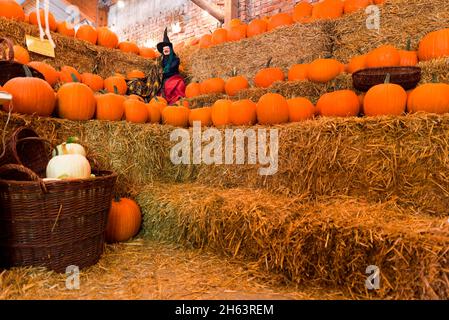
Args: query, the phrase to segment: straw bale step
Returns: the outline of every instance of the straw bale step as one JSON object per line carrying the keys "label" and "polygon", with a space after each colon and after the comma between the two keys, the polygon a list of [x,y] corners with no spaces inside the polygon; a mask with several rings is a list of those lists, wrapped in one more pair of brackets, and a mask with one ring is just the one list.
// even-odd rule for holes
{"label": "straw bale step", "polygon": [[[447,299],[449,295],[449,221],[445,218],[437,218],[425,215],[417,215],[392,203],[378,204],[350,197],[322,198],[314,202],[306,202],[300,197],[286,197],[272,194],[265,191],[239,188],[231,189],[214,188],[197,184],[150,185],[138,195],[137,199],[143,210],[145,234],[146,238],[168,240],[243,259],[249,263],[258,263],[261,267],[286,276],[299,284],[310,283],[332,287],[346,288],[352,293],[375,297],[408,299],[413,298],[432,298]],[[368,266],[376,266],[380,271],[380,286],[378,290],[368,291],[365,286]]]}

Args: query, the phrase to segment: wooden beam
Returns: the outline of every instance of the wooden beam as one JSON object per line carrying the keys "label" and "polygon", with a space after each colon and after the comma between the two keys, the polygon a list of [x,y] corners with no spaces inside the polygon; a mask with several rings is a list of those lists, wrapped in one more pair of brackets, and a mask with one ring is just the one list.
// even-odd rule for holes
{"label": "wooden beam", "polygon": [[237,0],[225,0],[225,13],[224,15],[225,25],[228,25],[231,20],[239,17],[238,6],[239,8],[239,1]]}
{"label": "wooden beam", "polygon": [[189,0],[199,7],[209,13],[212,17],[216,18],[219,22],[223,24],[225,19],[224,14],[218,7],[205,0]]}

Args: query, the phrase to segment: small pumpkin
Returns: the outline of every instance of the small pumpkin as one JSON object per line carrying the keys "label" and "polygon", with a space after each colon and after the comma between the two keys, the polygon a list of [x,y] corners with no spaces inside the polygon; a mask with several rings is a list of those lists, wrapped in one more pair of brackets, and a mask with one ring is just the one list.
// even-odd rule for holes
{"label": "small pumpkin", "polygon": [[190,109],[186,108],[182,106],[168,106],[162,110],[162,123],[166,125],[171,125],[177,127],[188,127],[189,123],[189,119]]}
{"label": "small pumpkin", "polygon": [[70,66],[62,66],[59,74],[59,78],[62,83],[79,82],[81,81],[81,74],[74,68]]}
{"label": "small pumpkin", "polygon": [[127,99],[123,104],[125,111],[125,117],[126,121],[134,123],[146,123],[148,120],[149,115],[148,112],[147,107],[145,103],[140,101],[131,99]]}
{"label": "small pumpkin", "polygon": [[67,83],[61,86],[57,93],[58,107],[58,113],[61,118],[72,120],[89,120],[94,117],[96,108],[96,100],[93,92],[87,85],[77,82],[73,82],[71,83]]}
{"label": "small pumpkin", "polygon": [[260,98],[257,104],[257,115],[258,123],[264,125],[270,125],[286,123],[289,121],[289,109],[287,101],[282,95],[275,93],[267,93]]}
{"label": "small pumpkin", "polygon": [[[54,16],[50,11],[48,15],[49,23],[49,28],[52,32],[57,30],[57,23]],[[38,25],[38,20],[37,16],[36,11],[33,11],[29,16],[29,23],[34,25]],[[39,11],[41,26],[46,29],[45,11],[41,8]]]}
{"label": "small pumpkin", "polygon": [[331,19],[335,19],[341,17],[344,11],[344,4],[342,1],[338,0],[325,0],[323,1],[315,4],[312,11],[312,18],[315,19],[325,19],[323,20]]}
{"label": "small pumpkin", "polygon": [[125,110],[124,103],[126,99],[124,96],[113,93],[108,93],[104,94],[99,94],[95,96],[97,106],[96,109],[96,119],[100,120],[117,121],[122,120]]}
{"label": "small pumpkin", "polygon": [[251,100],[245,99],[246,100],[241,100],[233,102],[230,106],[230,120],[231,124],[239,126],[245,126],[254,125],[257,121],[257,104]]}
{"label": "small pumpkin", "polygon": [[134,43],[132,42],[127,41],[119,43],[118,47],[122,52],[135,54],[138,55],[140,54],[140,50],[138,46]]}
{"label": "small pumpkin", "polygon": [[254,82],[257,88],[258,87],[266,88],[270,87],[273,83],[280,81],[284,81],[285,79],[285,75],[282,69],[273,67],[270,67],[270,66],[272,59],[270,58],[267,63],[266,68],[265,68],[261,70],[255,75]]}
{"label": "small pumpkin", "polygon": [[150,59],[154,59],[157,58],[157,55],[155,51],[151,48],[150,48],[143,47],[139,48],[139,55],[142,57]]}
{"label": "small pumpkin", "polygon": [[358,97],[354,91],[348,90],[338,90],[333,92],[327,93],[321,96],[317,103],[317,107],[319,111],[321,116],[338,117],[346,117],[357,116],[360,112],[360,102]]}
{"label": "small pumpkin", "polygon": [[201,87],[199,83],[197,82],[193,82],[189,84],[186,87],[185,93],[187,98],[192,98],[201,95]]}
{"label": "small pumpkin", "polygon": [[112,31],[109,28],[105,27],[101,27],[97,29],[97,44],[104,47],[113,49],[117,47],[119,42],[118,36]]}
{"label": "small pumpkin", "polygon": [[78,143],[79,139],[76,137],[69,137],[66,142],[63,143],[57,146],[56,147],[54,151],[53,149],[53,156],[62,155],[74,154],[78,154],[83,156],[86,157],[87,153],[85,149],[82,145]]}
{"label": "small pumpkin", "polygon": [[291,15],[286,13],[280,13],[276,14],[271,17],[270,18],[268,22],[267,29],[269,31],[273,30],[277,28],[290,25],[294,23],[294,21]]}
{"label": "small pumpkin", "polygon": [[215,102],[212,107],[211,112],[211,117],[213,125],[217,127],[229,125],[231,123],[230,116],[230,109],[232,104],[232,100],[220,99]]}
{"label": "small pumpkin", "polygon": [[217,28],[212,34],[211,42],[212,40],[212,45],[216,45],[224,43],[228,41],[228,32],[226,29],[222,28]]}
{"label": "small pumpkin", "polygon": [[313,119],[315,112],[315,107],[309,99],[301,97],[289,99],[287,100],[289,111],[289,122],[298,122],[310,119]]}
{"label": "small pumpkin", "polygon": [[124,78],[119,76],[113,76],[104,80],[104,87],[107,92],[112,93],[116,93],[117,89],[117,93],[121,95],[125,95],[127,93],[128,87],[126,82]]}
{"label": "small pumpkin", "polygon": [[399,66],[400,62],[400,57],[399,52],[394,46],[388,45],[383,45],[373,50],[367,54],[366,59],[366,65],[368,68],[389,67]]}
{"label": "small pumpkin", "polygon": [[30,61],[30,56],[28,50],[19,45],[15,45],[13,46],[14,56],[14,60],[20,63],[24,64],[28,64]]}
{"label": "small pumpkin", "polygon": [[364,114],[367,116],[394,115],[401,115],[405,112],[407,101],[407,93],[402,87],[396,84],[389,83],[390,76],[388,74],[384,84],[377,85],[371,88],[366,94],[364,100]]}
{"label": "small pumpkin", "polygon": [[344,66],[338,61],[334,59],[316,59],[308,65],[307,76],[310,81],[321,83],[325,83],[335,79],[338,75],[342,73]]}
{"label": "small pumpkin", "polygon": [[312,15],[313,5],[307,2],[301,2],[297,4],[296,4],[294,8],[293,15],[292,17],[294,21],[299,23],[308,22],[310,19]]}
{"label": "small pumpkin", "polygon": [[234,96],[238,94],[240,91],[245,90],[249,88],[249,83],[245,76],[235,76],[228,79],[225,84],[225,90],[226,94],[230,96]]}
{"label": "small pumpkin", "polygon": [[10,19],[12,19],[18,21],[24,21],[25,19],[25,14],[23,9],[16,1],[12,0],[0,0],[0,17],[4,17]]}
{"label": "small pumpkin", "polygon": [[449,28],[445,28],[447,29],[438,30],[430,33],[423,37],[419,44],[418,52],[418,56],[420,61],[426,61],[430,60],[449,56]]}
{"label": "small pumpkin", "polygon": [[88,25],[81,25],[76,32],[76,38],[82,40],[86,41],[94,45],[97,43],[98,34],[96,30],[92,26]]}
{"label": "small pumpkin", "polygon": [[408,38],[405,50],[399,50],[400,61],[399,65],[402,66],[416,66],[418,63],[418,55],[417,51],[415,51],[411,50],[411,40],[409,39]]}
{"label": "small pumpkin", "polygon": [[125,198],[115,198],[112,202],[111,208],[108,216],[108,220],[106,228],[106,241],[110,243],[121,242],[127,241],[133,237],[139,232],[141,225],[142,217],[140,209],[136,202],[131,199]]}
{"label": "small pumpkin", "polygon": [[150,105],[154,106],[158,108],[162,117],[162,112],[167,106],[167,101],[162,97],[156,97],[152,99],[149,104]]}
{"label": "small pumpkin", "polygon": [[408,110],[412,113],[419,112],[424,112],[440,114],[449,113],[449,85],[444,83],[427,83],[417,87],[410,93],[408,98],[407,105]]}
{"label": "small pumpkin", "polygon": [[213,44],[212,39],[212,35],[210,34],[206,34],[201,37],[199,43],[199,47],[203,49],[211,47]]}
{"label": "small pumpkin", "polygon": [[346,70],[349,73],[354,73],[360,70],[362,70],[366,68],[366,55],[360,55],[352,58],[348,64]]}
{"label": "small pumpkin", "polygon": [[91,177],[91,167],[89,161],[83,156],[79,154],[66,154],[64,155],[59,155],[52,158],[49,162],[46,169],[46,177],[49,179],[87,179]]}
{"label": "small pumpkin", "polygon": [[145,73],[143,71],[139,70],[133,70],[129,72],[128,71],[126,78],[129,80],[134,79],[138,79],[145,78]]}
{"label": "small pumpkin", "polygon": [[63,35],[70,37],[75,37],[75,29],[72,27],[74,26],[69,25],[69,23],[65,21],[64,21],[57,24],[57,32]]}
{"label": "small pumpkin", "polygon": [[206,94],[217,94],[224,93],[225,91],[225,82],[223,79],[219,78],[210,78],[212,79],[208,79],[203,82],[203,87],[202,91]]}
{"label": "small pumpkin", "polygon": [[211,116],[212,108],[210,107],[204,107],[202,108],[193,109],[190,111],[189,118],[189,122],[190,126],[194,126],[194,122],[200,122],[203,127],[212,125],[212,121]]}
{"label": "small pumpkin", "polygon": [[104,79],[100,76],[95,74],[89,73],[83,73],[81,76],[81,82],[85,84],[89,87],[95,92],[102,90],[104,87]]}
{"label": "small pumpkin", "polygon": [[232,42],[235,41],[239,41],[247,37],[247,25],[243,24],[240,24],[240,25],[232,27],[228,32],[228,36],[227,37],[228,41]]}
{"label": "small pumpkin", "polygon": [[344,3],[344,13],[351,13],[365,8],[374,3],[373,2],[372,0],[345,0]]}
{"label": "small pumpkin", "polygon": [[247,37],[249,38],[267,32],[268,28],[268,22],[262,19],[254,19],[248,24],[247,31]]}
{"label": "small pumpkin", "polygon": [[291,81],[303,81],[308,80],[308,72],[309,64],[295,64],[289,69],[288,76],[288,80]]}
{"label": "small pumpkin", "polygon": [[147,109],[148,113],[148,122],[153,123],[160,123],[161,121],[162,116],[161,111],[162,110],[157,104],[153,104],[149,103],[150,104],[146,104]]}

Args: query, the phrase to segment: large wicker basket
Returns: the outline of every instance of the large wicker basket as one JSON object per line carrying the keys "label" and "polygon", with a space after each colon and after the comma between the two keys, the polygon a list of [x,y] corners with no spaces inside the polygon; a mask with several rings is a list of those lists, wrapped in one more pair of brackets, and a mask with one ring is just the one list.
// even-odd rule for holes
{"label": "large wicker basket", "polygon": [[96,178],[81,180],[57,181],[44,181],[32,171],[20,165],[6,165],[0,168],[0,268],[7,268],[19,266],[39,266],[46,267],[57,272],[65,272],[67,267],[72,266],[83,268],[96,264],[103,252],[107,220],[112,198],[116,175],[111,172],[99,172]]}
{"label": "large wicker basket", "polygon": [[383,84],[388,74],[390,75],[390,83],[401,85],[405,90],[409,90],[415,88],[421,79],[421,68],[417,67],[384,67],[382,68],[372,68],[360,70],[353,74],[353,85],[355,89],[365,92],[374,86],[379,84]]}

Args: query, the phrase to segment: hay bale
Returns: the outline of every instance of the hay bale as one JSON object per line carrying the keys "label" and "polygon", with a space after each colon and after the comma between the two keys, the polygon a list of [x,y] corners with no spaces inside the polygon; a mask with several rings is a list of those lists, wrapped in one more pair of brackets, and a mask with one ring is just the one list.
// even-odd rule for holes
{"label": "hay bale", "polygon": [[[92,72],[94,71],[103,77],[107,77],[116,72],[125,73],[134,69],[140,69],[149,73],[151,69],[157,67],[155,60],[145,59],[136,55],[122,52],[116,49],[110,49],[103,47],[93,45],[87,42],[61,35],[57,33],[52,33],[52,37],[56,44],[55,55],[55,59],[32,53],[30,55],[32,60],[45,62],[57,68],[66,65],[72,66],[81,72]],[[0,17],[0,36],[12,39],[15,44],[26,46],[25,39],[25,35],[39,36],[39,32],[38,27],[30,24],[15,21]]]}
{"label": "hay bale", "polygon": [[331,53],[331,43],[330,38],[332,22],[321,21],[309,24],[298,24],[274,30],[270,32],[240,41],[227,43],[206,49],[190,48],[184,53],[180,53],[188,72],[193,79],[200,81],[217,76],[226,79],[231,75],[232,70],[236,68],[238,74],[243,75],[252,80],[259,69],[263,68],[271,57],[273,66],[282,68],[286,71],[293,64],[303,60],[308,62],[316,58],[326,56]]}
{"label": "hay bale", "polygon": [[380,30],[369,30],[366,26],[366,21],[368,16],[363,10],[346,16],[335,21],[335,29],[333,35],[334,40],[333,53],[334,57],[346,63],[353,56],[368,52],[377,47],[384,44],[391,44],[399,48],[404,48],[408,39],[411,40],[412,48],[416,49],[421,38],[430,32],[441,29],[447,28],[447,22],[449,18],[449,2],[446,0],[387,0],[383,5],[379,6],[380,12]]}
{"label": "hay bale", "polygon": [[[425,299],[432,298],[445,299],[449,297],[448,265],[449,259],[449,225],[446,219],[418,216],[413,212],[402,209],[391,203],[381,204],[371,204],[357,198],[322,198],[313,203],[304,202],[304,198],[279,196],[259,190],[239,189],[222,189],[194,184],[154,185],[139,194],[137,199],[144,212],[145,233],[148,238],[169,240],[244,259],[251,263],[258,263],[260,267],[282,274],[287,278],[300,284],[311,283],[330,287],[347,288],[352,294],[375,298],[412,299]],[[366,270],[372,264],[380,269],[380,290],[369,291],[365,289]]]}

